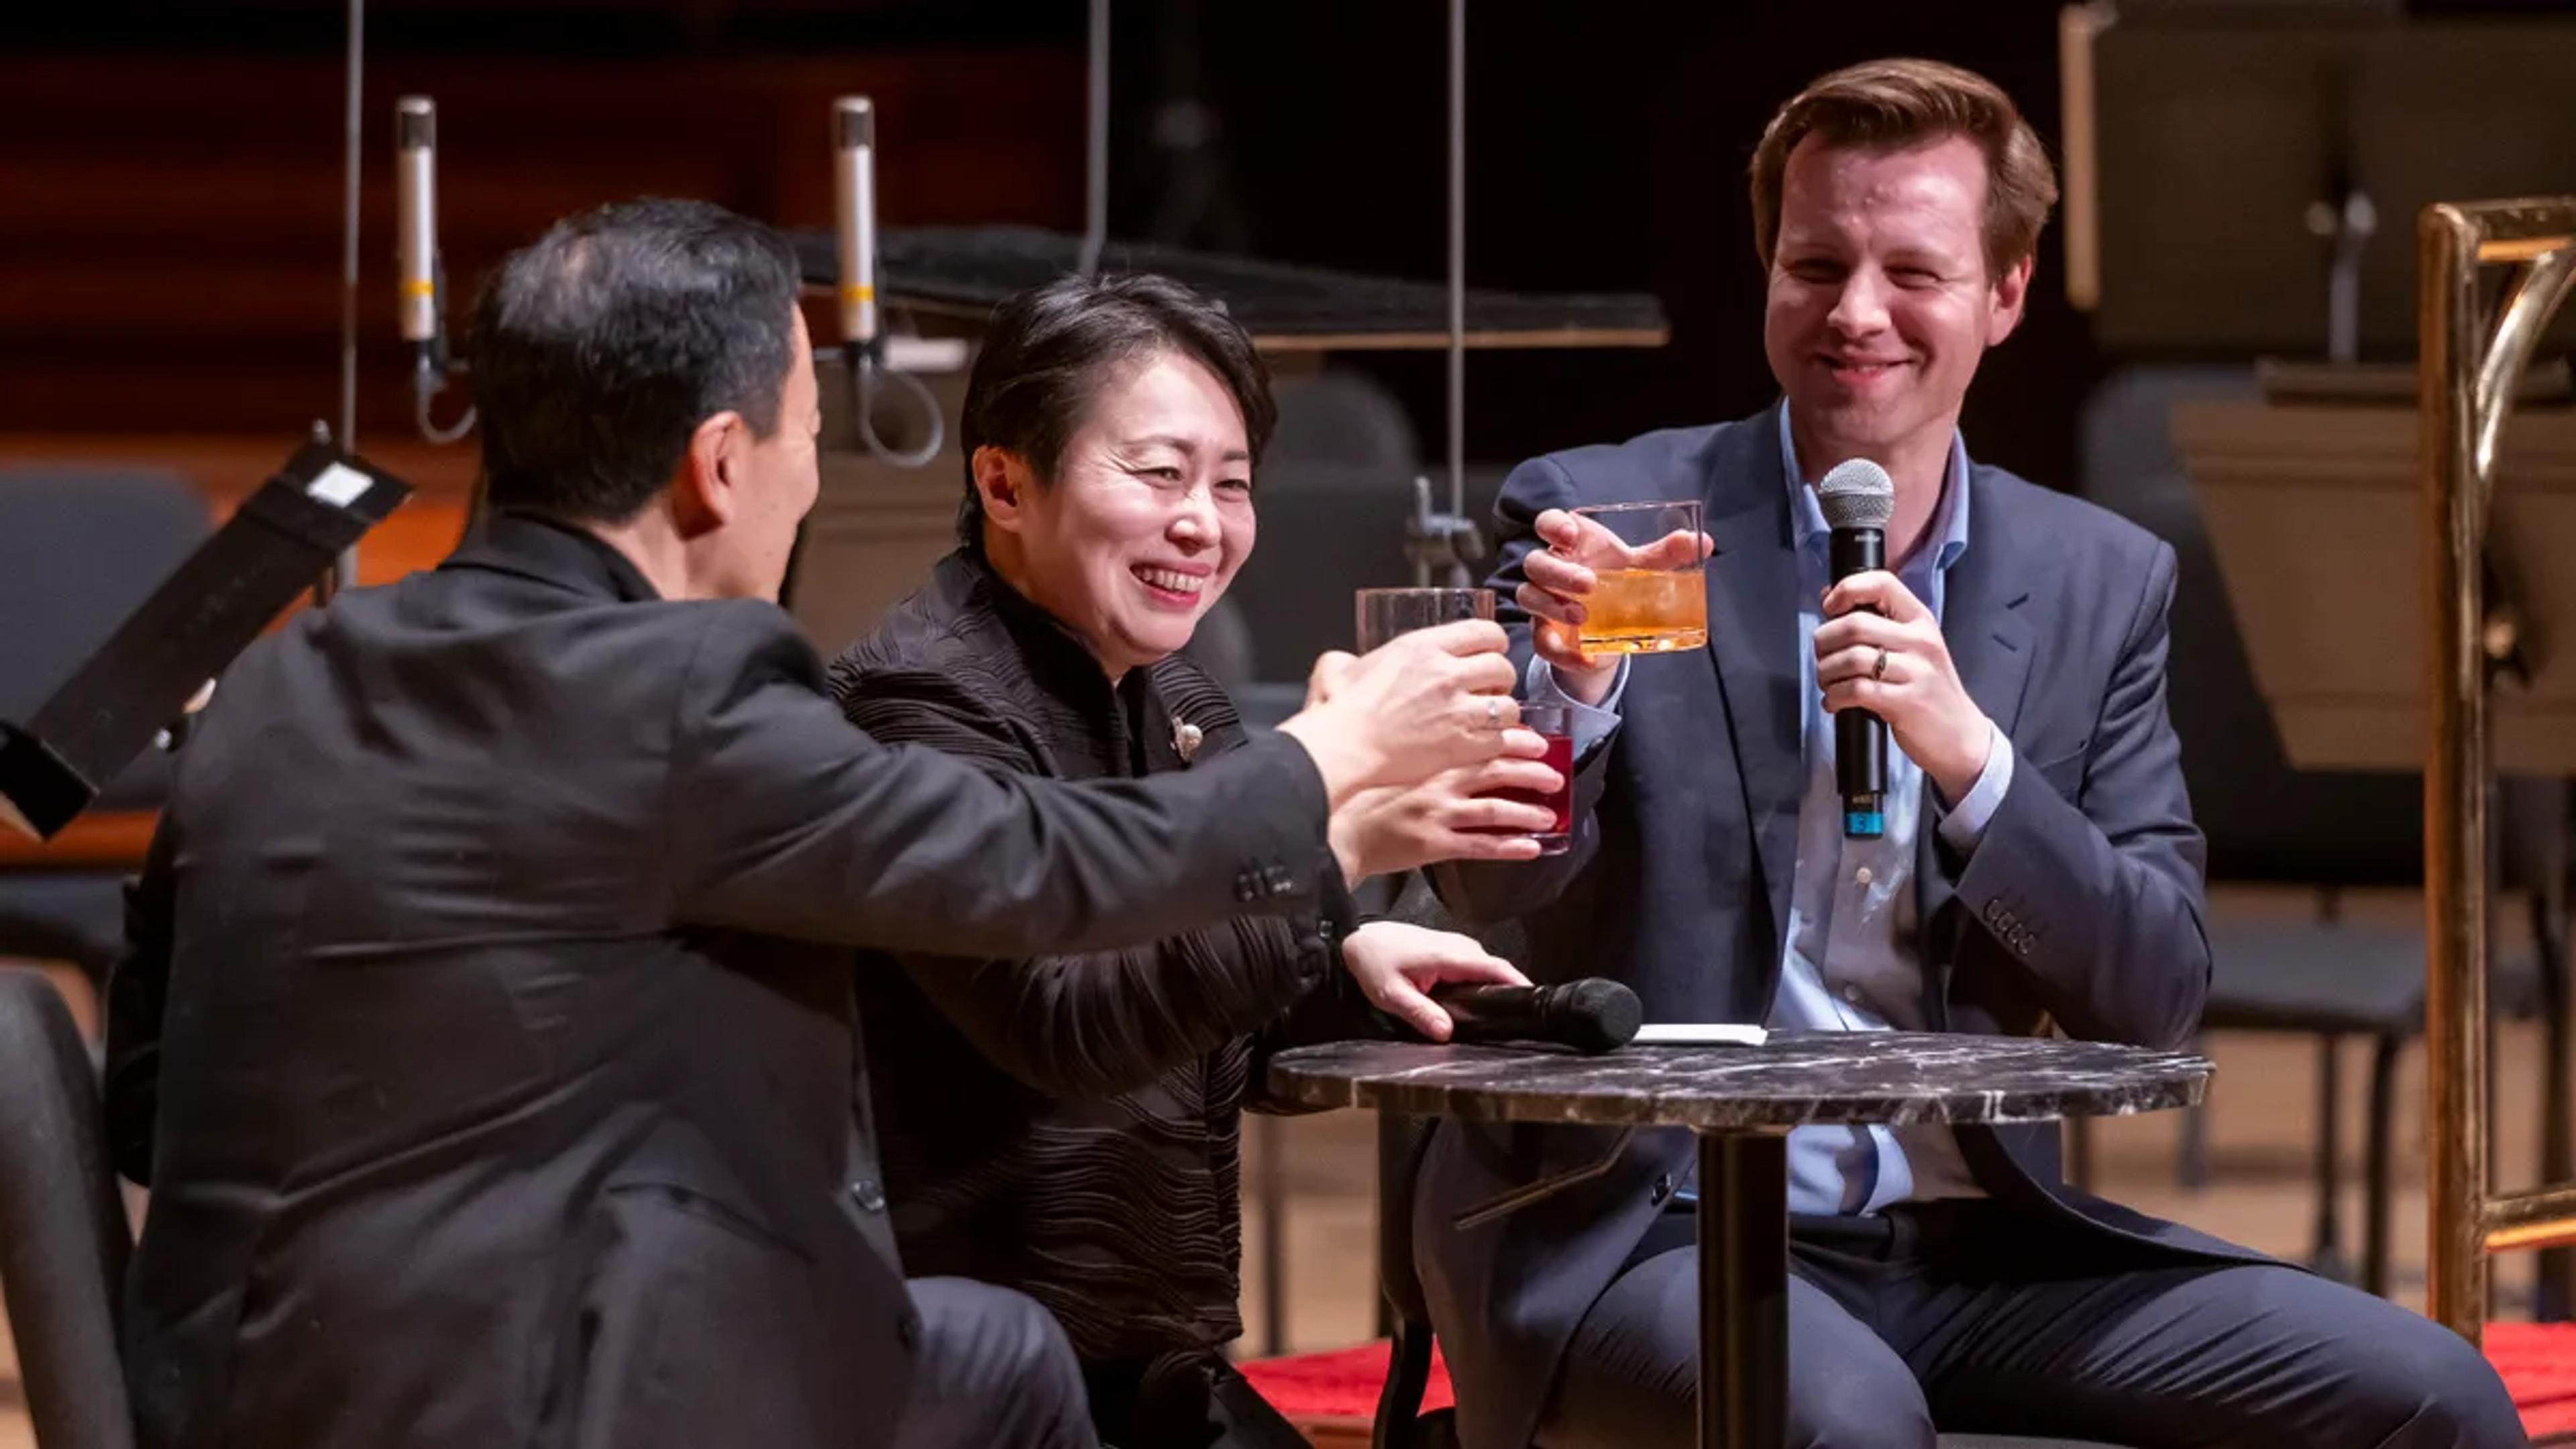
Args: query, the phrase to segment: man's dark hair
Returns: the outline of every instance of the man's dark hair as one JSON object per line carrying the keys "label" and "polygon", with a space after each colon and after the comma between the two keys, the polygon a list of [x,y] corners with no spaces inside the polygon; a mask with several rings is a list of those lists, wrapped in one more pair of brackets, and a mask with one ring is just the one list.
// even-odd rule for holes
{"label": "man's dark hair", "polygon": [[960,541],[970,552],[981,549],[983,510],[973,477],[976,451],[990,445],[1019,455],[1042,486],[1052,483],[1063,450],[1111,368],[1162,351],[1174,351],[1203,365],[1228,388],[1243,415],[1249,451],[1256,462],[1277,422],[1268,369],[1244,329],[1216,302],[1165,276],[1142,273],[1101,277],[1068,275],[1011,297],[997,308],[970,376],[959,429],[967,483],[956,527]]}
{"label": "man's dark hair", "polygon": [[763,439],[775,431],[792,351],[799,276],[792,249],[776,231],[707,202],[649,199],[604,206],[559,222],[533,244],[511,255],[485,285],[476,305],[471,356],[488,501],[590,521],[619,522],[635,515],[669,482],[697,425],[716,413],[736,410]]}

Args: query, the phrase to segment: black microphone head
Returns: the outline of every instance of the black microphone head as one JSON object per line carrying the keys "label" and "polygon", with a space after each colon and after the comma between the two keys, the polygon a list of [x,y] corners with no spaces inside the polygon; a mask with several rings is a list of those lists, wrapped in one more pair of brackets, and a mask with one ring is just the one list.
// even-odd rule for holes
{"label": "black microphone head", "polygon": [[1834,466],[1817,485],[1818,503],[1830,529],[1884,529],[1893,517],[1894,489],[1892,479],[1880,465],[1866,458],[1854,458]]}
{"label": "black microphone head", "polygon": [[1555,1040],[1588,1054],[1612,1051],[1634,1039],[1643,1024],[1642,1004],[1632,990],[1618,981],[1589,977],[1565,985],[1550,1017],[1560,1030],[1551,1034]]}

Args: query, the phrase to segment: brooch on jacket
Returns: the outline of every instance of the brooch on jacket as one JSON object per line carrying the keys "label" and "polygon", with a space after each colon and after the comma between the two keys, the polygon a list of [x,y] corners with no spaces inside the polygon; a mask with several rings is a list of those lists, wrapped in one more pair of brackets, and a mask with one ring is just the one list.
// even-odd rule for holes
{"label": "brooch on jacket", "polygon": [[1172,744],[1181,761],[1186,765],[1192,761],[1204,738],[1202,730],[1196,725],[1176,720],[1174,724]]}

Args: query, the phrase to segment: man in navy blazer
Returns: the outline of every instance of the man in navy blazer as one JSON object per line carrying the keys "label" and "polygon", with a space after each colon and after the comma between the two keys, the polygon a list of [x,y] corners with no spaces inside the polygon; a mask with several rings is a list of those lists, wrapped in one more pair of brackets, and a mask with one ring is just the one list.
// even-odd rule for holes
{"label": "man in navy blazer", "polygon": [[[1785,400],[1751,419],[1538,457],[1506,481],[1499,571],[1532,695],[1577,705],[1576,839],[1568,854],[1528,865],[1444,867],[1440,890],[1462,916],[1523,921],[1533,977],[1613,975],[1637,990],[1652,1022],[1765,1022],[1777,1029],[2042,1033],[2170,1047],[2193,1034],[2208,988],[2202,861],[2164,701],[2173,552],[2108,513],[1968,460],[1956,416],[1981,355],[2017,325],[2055,179],[2008,97],[1985,79],[1933,62],[1887,60],[1828,75],[1774,117],[1752,165],[1757,244],[1769,272],[1764,346]],[[2525,1442],[2502,1385],[2467,1344],[2415,1314],[2260,1255],[2075,1191],[2063,1181],[2052,1127],[1803,1128],[1789,1137],[1791,1443],[1928,1449],[1939,1429],[2078,1436],[2129,1445],[2490,1446]],[[1416,1196],[1417,1259],[1457,1391],[1466,1449],[1692,1443],[1698,1318],[1689,1134],[1447,1122],[1434,1137]],[[1655,498],[1704,502],[1709,649],[1618,664],[1575,647],[1587,595],[1618,547],[1572,508]],[[1887,569],[1830,584],[1815,481],[1862,456],[1895,480]],[[1884,837],[1844,839],[1832,717],[1857,706],[1884,718],[1891,743]]]}

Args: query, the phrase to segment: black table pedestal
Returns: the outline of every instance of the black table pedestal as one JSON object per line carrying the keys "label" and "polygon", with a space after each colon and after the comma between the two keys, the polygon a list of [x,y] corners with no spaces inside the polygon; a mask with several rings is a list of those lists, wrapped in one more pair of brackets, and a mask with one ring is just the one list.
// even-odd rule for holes
{"label": "black table pedestal", "polygon": [[1786,1164],[1784,1133],[1761,1132],[1741,1134],[1700,1133],[1698,1137],[1698,1223],[1701,1329],[1699,1385],[1699,1443],[1705,1449],[1781,1449],[1787,1438],[1788,1365]]}

